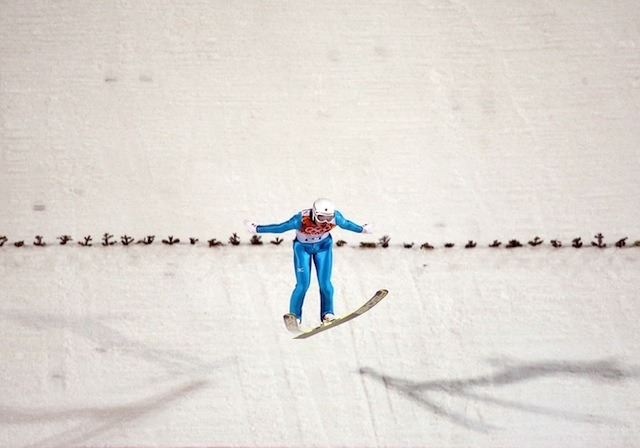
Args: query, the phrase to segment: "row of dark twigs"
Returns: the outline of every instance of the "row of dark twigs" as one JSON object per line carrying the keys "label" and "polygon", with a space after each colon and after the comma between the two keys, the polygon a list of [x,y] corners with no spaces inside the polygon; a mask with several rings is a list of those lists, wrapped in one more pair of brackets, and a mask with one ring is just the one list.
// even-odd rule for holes
{"label": "row of dark twigs", "polygon": [[[125,234],[118,239],[111,234],[105,233],[99,241],[95,241],[91,235],[86,235],[76,242],[70,235],[64,235],[57,237],[57,245],[67,246],[74,243],[82,247],[91,247],[95,246],[108,247],[119,245],[123,246],[138,245],[148,246],[157,242],[156,236],[152,235],[137,239]],[[513,249],[527,246],[536,247],[543,245],[545,241],[537,236],[525,243],[515,239],[509,239],[506,244],[496,239],[485,247],[500,248]],[[633,247],[640,247],[640,240],[628,244],[629,237],[625,237],[616,241],[610,245],[604,241],[603,233],[599,233],[594,236],[594,240],[590,242],[590,246],[602,249],[613,246],[618,248]],[[161,244],[170,246],[182,244],[196,245],[201,243],[198,238],[191,237],[184,241],[173,236],[160,239]],[[211,248],[227,245],[239,246],[242,242],[238,234],[234,233],[228,239],[226,244],[214,238],[206,241],[207,246]],[[361,242],[359,248],[388,248],[390,244],[390,236],[384,236],[376,242]],[[29,245],[23,240],[11,242],[7,236],[0,236],[0,248],[6,245],[12,245],[16,247],[23,247]],[[573,238],[567,245],[577,249],[586,246],[581,237]],[[43,236],[37,234],[31,246],[44,247],[48,245]],[[264,244],[261,235],[253,235],[249,241],[250,245],[259,246]],[[549,241],[550,245],[556,248],[566,247],[562,241],[554,239]],[[463,247],[467,249],[473,249],[479,246],[476,241],[470,240]],[[437,248],[427,242],[419,246],[421,250],[433,250]],[[280,245],[284,240],[278,237],[268,242],[273,245]],[[455,242],[444,243],[444,249],[450,249],[456,247]],[[403,248],[410,249],[418,246],[414,243],[403,243]],[[340,239],[336,244],[341,247],[348,243]]]}
{"label": "row of dark twigs", "polygon": [[[632,243],[628,243],[629,237],[621,238],[610,245],[604,241],[603,233],[599,233],[594,236],[594,240],[590,242],[590,246],[602,249],[613,246],[617,248],[635,247],[640,248],[640,239]],[[505,245],[502,241],[496,240],[486,246],[490,248],[499,248],[503,247],[507,249],[511,249],[525,247],[524,243],[515,239],[511,239]],[[569,246],[576,249],[584,248],[585,243],[580,236],[571,240]],[[543,245],[545,241],[537,236],[527,242],[526,246],[535,247]],[[559,248],[566,247],[564,243],[557,239],[549,240],[550,245],[555,248]],[[463,248],[468,249],[473,249],[478,247],[478,243],[470,239]],[[427,242],[419,247],[428,251],[436,248]],[[455,243],[445,243],[443,248],[451,248],[455,247]],[[414,243],[404,245],[405,248],[413,248]]]}
{"label": "row of dark twigs", "polygon": [[[128,235],[124,235],[117,239],[111,234],[105,232],[100,241],[96,242],[91,235],[84,236],[80,240],[76,241],[69,235],[63,235],[56,238],[59,245],[66,246],[75,243],[80,246],[85,247],[90,247],[97,246],[108,247],[117,245],[128,246],[136,244],[141,245],[148,246],[157,242],[155,235],[151,235],[138,239],[132,237]],[[169,236],[160,240],[162,244],[171,246],[184,243],[180,239],[173,236]],[[40,247],[44,247],[48,245],[43,236],[37,234],[31,245]],[[240,245],[240,238],[234,233],[229,239],[229,244],[236,245]],[[209,247],[215,247],[224,245],[223,243],[215,239],[208,240]],[[0,248],[9,243],[9,239],[5,236],[0,236]],[[27,245],[23,239],[12,243],[16,247],[23,247]],[[198,244],[200,240],[191,236],[188,240],[188,244],[194,245]]]}

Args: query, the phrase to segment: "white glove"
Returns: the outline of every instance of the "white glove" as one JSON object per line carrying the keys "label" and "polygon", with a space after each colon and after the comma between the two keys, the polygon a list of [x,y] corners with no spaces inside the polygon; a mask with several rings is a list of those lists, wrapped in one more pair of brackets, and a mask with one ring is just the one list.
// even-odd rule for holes
{"label": "white glove", "polygon": [[361,227],[363,228],[362,233],[368,234],[372,234],[373,232],[374,225],[372,224],[365,224]]}
{"label": "white glove", "polygon": [[249,220],[245,220],[244,223],[247,229],[248,233],[255,234],[257,234],[257,224]]}

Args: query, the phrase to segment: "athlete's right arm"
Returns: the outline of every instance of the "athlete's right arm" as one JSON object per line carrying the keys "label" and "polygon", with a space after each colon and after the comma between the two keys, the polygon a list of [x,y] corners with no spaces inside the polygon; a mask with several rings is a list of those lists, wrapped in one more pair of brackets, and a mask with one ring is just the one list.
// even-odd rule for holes
{"label": "athlete's right arm", "polygon": [[262,225],[258,225],[256,228],[257,233],[283,233],[290,230],[296,230],[300,228],[302,223],[302,214],[298,213],[291,218],[287,221],[278,224]]}

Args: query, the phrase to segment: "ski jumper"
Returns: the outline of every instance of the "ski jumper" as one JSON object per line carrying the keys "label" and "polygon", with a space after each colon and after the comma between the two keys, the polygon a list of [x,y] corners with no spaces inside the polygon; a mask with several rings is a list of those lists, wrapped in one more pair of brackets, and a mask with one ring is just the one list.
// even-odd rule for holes
{"label": "ski jumper", "polygon": [[330,231],[337,226],[346,230],[359,233],[363,232],[363,227],[345,219],[341,213],[336,210],[333,220],[329,222],[313,222],[311,208],[300,212],[287,221],[279,224],[265,225],[258,225],[256,229],[258,233],[281,233],[291,230],[296,230],[296,237],[293,243],[294,263],[296,282],[290,301],[290,312],[301,320],[303,303],[307,291],[310,285],[312,261],[315,266],[319,285],[321,302],[321,319],[328,313],[334,314],[333,303],[334,290],[331,282],[332,266],[332,249],[333,243]]}

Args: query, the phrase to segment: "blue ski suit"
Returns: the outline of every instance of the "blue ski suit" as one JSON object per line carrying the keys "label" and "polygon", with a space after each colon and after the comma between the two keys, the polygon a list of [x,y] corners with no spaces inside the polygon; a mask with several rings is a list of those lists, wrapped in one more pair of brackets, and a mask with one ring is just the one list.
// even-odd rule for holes
{"label": "blue ski suit", "polygon": [[279,224],[263,225],[258,225],[256,229],[258,233],[281,233],[291,230],[296,230],[296,237],[293,243],[294,263],[296,282],[290,301],[290,312],[301,320],[303,302],[311,280],[311,273],[312,261],[315,265],[319,285],[321,302],[321,318],[329,313],[334,314],[333,300],[334,290],[331,282],[332,266],[332,249],[333,243],[330,231],[336,226],[350,231],[359,233],[363,232],[363,227],[345,219],[339,211],[335,212],[334,219],[327,223],[318,223],[313,220],[311,210],[307,209],[300,212],[287,221]]}

